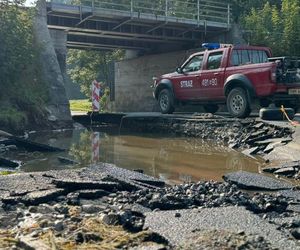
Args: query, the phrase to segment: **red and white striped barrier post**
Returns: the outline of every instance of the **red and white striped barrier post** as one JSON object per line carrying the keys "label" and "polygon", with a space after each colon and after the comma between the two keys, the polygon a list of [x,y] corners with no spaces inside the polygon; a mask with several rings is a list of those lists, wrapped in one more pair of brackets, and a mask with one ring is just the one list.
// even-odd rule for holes
{"label": "red and white striped barrier post", "polygon": [[94,132],[91,134],[92,148],[92,163],[96,163],[99,162],[100,156],[99,152],[100,148],[100,133],[98,132]]}
{"label": "red and white striped barrier post", "polygon": [[99,112],[100,110],[100,83],[95,80],[92,83],[92,108],[93,112]]}

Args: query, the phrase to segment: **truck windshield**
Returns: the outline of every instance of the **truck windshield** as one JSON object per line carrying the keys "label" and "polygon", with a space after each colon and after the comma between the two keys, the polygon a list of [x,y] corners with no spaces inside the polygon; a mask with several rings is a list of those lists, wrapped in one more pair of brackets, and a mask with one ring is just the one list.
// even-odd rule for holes
{"label": "truck windshield", "polygon": [[268,56],[265,50],[260,50],[240,49],[234,49],[231,56],[231,66],[235,66],[251,64],[263,63],[268,62]]}

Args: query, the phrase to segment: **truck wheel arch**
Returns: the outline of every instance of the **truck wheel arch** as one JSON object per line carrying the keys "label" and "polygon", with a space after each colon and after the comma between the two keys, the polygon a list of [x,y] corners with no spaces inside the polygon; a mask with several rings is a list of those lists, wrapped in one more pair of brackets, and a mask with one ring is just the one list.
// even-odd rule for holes
{"label": "truck wheel arch", "polygon": [[230,76],[226,79],[224,86],[224,95],[227,96],[232,89],[238,87],[240,87],[244,89],[248,92],[249,96],[249,98],[253,98],[256,97],[256,93],[254,88],[251,82],[245,75],[239,74],[235,74]]}
{"label": "truck wheel arch", "polygon": [[161,90],[165,89],[169,89],[171,92],[174,98],[174,93],[173,86],[171,81],[167,79],[162,79],[157,85],[154,91],[155,98],[158,99],[159,94]]}

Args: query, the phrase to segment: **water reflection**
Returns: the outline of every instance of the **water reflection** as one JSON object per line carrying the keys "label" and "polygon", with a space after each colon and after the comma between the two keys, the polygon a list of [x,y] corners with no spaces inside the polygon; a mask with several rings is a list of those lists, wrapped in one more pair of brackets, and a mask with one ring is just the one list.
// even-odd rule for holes
{"label": "water reflection", "polygon": [[[257,160],[247,157],[240,153],[224,146],[210,141],[204,141],[193,138],[163,138],[146,136],[126,135],[109,135],[105,133],[83,130],[75,130],[70,133],[56,133],[32,136],[33,139],[45,143],[45,138],[52,146],[58,146],[71,149],[66,156],[74,159],[84,166],[97,162],[108,162],[127,169],[142,169],[147,174],[172,182],[182,182],[197,181],[201,179],[210,180],[210,179],[221,180],[223,175],[228,172],[239,170],[244,170],[256,173],[261,162]],[[27,163],[23,168],[27,171],[36,171],[69,167],[60,165],[57,159],[58,154],[44,154],[40,161]]]}

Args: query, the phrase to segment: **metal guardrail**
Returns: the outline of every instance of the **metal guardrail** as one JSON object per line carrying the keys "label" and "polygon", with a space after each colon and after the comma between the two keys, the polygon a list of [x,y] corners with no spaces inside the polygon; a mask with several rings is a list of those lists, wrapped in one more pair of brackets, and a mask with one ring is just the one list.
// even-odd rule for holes
{"label": "metal guardrail", "polygon": [[223,1],[219,0],[150,0],[103,0],[47,0],[50,2],[63,4],[85,6],[92,7],[92,9],[99,9],[97,8],[130,12],[132,13],[151,14],[159,16],[163,16],[167,18],[172,17],[194,20],[201,21],[201,20],[225,23],[229,26],[231,22],[231,6]]}

